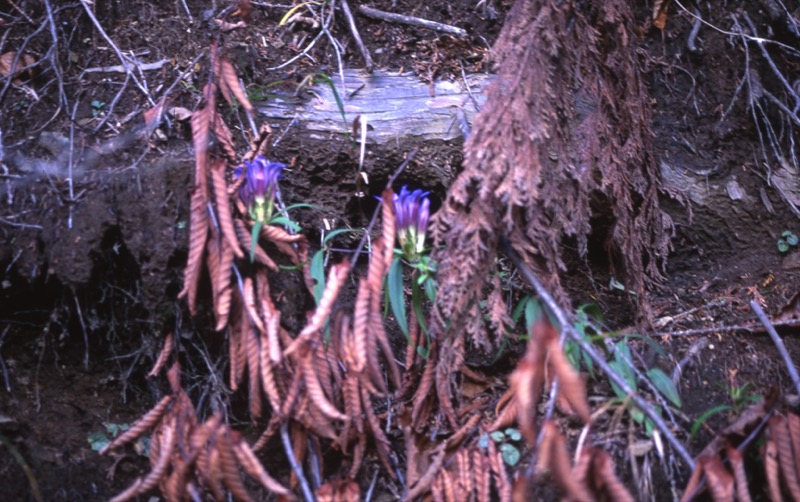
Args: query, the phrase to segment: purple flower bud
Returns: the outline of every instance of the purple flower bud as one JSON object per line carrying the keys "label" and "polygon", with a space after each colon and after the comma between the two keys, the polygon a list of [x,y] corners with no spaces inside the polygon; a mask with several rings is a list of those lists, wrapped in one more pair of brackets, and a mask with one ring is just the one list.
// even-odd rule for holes
{"label": "purple flower bud", "polygon": [[403,186],[398,194],[394,194],[394,203],[396,215],[396,232],[405,256],[411,258],[420,254],[424,251],[425,235],[430,215],[430,202],[427,197],[428,193],[421,190],[408,191],[407,187]]}
{"label": "purple flower bud", "polygon": [[248,208],[251,218],[257,221],[267,221],[271,216],[274,199],[278,186],[278,181],[281,177],[282,171],[286,166],[281,163],[268,161],[264,156],[258,155],[251,161],[245,161],[244,165],[246,169],[244,173],[247,181],[240,187],[239,194],[241,199]]}

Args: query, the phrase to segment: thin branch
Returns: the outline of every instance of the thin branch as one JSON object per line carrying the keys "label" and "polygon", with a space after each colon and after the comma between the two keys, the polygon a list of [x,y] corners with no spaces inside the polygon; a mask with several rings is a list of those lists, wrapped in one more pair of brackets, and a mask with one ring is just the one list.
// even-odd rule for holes
{"label": "thin branch", "polygon": [[315,498],[301,467],[298,463],[294,453],[292,444],[288,432],[288,421],[284,421],[280,427],[280,432],[282,441],[286,455],[292,469],[299,481],[306,502],[315,502]]}
{"label": "thin branch", "polygon": [[361,53],[365,64],[366,70],[371,73],[374,67],[374,63],[372,59],[369,51],[364,44],[362,40],[347,0],[341,0],[342,8],[346,18],[348,26],[355,42]]}
{"label": "thin branch", "polygon": [[785,363],[789,374],[799,394],[800,394],[800,376],[782,340],[778,335],[774,327],[767,317],[759,304],[755,300],[751,300],[750,306],[761,322],[772,339],[774,343]]}
{"label": "thin branch", "polygon": [[425,28],[450,34],[462,38],[466,38],[467,34],[466,30],[454,26],[436,22],[416,17],[382,11],[362,5],[358,9],[360,13],[368,17],[379,20],[404,24]]}
{"label": "thin branch", "polygon": [[586,341],[575,329],[565,313],[520,256],[513,248],[507,238],[502,237],[501,242],[506,253],[527,281],[534,289],[539,297],[556,317],[561,326],[562,331],[585,351],[609,378],[613,383],[617,385],[646,416],[651,419],[654,424],[683,459],[691,471],[695,469],[695,461],[691,455],[677,438],[658,412],[651,406],[649,402],[636,393],[620,375],[610,367],[604,358],[596,351],[594,346]]}

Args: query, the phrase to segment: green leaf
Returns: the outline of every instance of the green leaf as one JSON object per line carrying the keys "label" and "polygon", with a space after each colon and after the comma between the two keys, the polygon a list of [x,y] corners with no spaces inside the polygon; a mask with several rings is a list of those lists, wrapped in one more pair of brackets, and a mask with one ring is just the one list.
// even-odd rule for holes
{"label": "green leaf", "polygon": [[[625,370],[623,367],[623,363],[617,360],[612,360],[614,361],[609,362],[609,366],[615,371],[622,376]],[[627,397],[627,393],[622,390],[613,380],[609,380],[613,391],[618,397],[623,398]]]}
{"label": "green leaf", "polygon": [[95,451],[99,451],[106,447],[110,442],[107,436],[102,432],[97,432],[90,434],[88,438],[87,438],[92,450]]}
{"label": "green leaf", "polygon": [[542,310],[541,306],[537,300],[532,297],[528,297],[527,303],[525,307],[526,334],[530,334],[532,328],[535,322],[539,320],[542,314]]}
{"label": "green leaf", "polygon": [[636,389],[636,378],[633,369],[630,365],[633,360],[629,347],[625,341],[620,341],[615,344],[614,361],[619,363],[617,370],[632,389]]}
{"label": "green leaf", "polygon": [[701,415],[693,424],[690,430],[690,436],[689,440],[691,441],[695,436],[704,423],[711,417],[716,414],[720,413],[725,412],[731,409],[730,405],[723,404],[714,407],[708,410]]}
{"label": "green leaf", "polygon": [[349,131],[349,129],[346,117],[343,103],[336,89],[335,85],[333,81],[328,75],[323,73],[318,73],[317,77],[327,84],[331,89],[338,108],[343,120],[344,124],[345,131]]}
{"label": "green leaf", "polygon": [[520,460],[521,456],[519,449],[513,445],[506,443],[500,446],[501,455],[504,461],[508,466],[512,467],[516,465]]}
{"label": "green leaf", "polygon": [[422,292],[417,281],[412,281],[412,304],[416,317],[417,322],[427,338],[428,335],[428,329],[422,304],[423,300]]}
{"label": "green leaf", "polygon": [[282,225],[293,230],[294,232],[298,232],[302,229],[297,223],[288,218],[284,216],[276,215],[269,219],[269,224],[274,225]]}
{"label": "green leaf", "polygon": [[777,241],[777,245],[779,252],[784,253],[788,252],[789,248],[789,245],[785,240],[781,239]]}
{"label": "green leaf", "polygon": [[656,341],[651,338],[647,336],[635,333],[625,335],[626,340],[632,338],[636,339],[640,339],[647,343],[652,350],[660,357],[666,358],[667,354]]}
{"label": "green leaf", "polygon": [[400,258],[395,258],[389,270],[387,278],[387,295],[394,315],[401,330],[408,340],[410,338],[407,322],[403,284],[403,268]]}
{"label": "green leaf", "polygon": [[505,434],[501,431],[494,431],[490,433],[490,435],[491,439],[497,443],[499,443],[505,440]]}
{"label": "green leaf", "polygon": [[295,209],[306,208],[316,209],[320,209],[320,206],[314,204],[306,203],[296,203],[285,207],[284,210],[287,212]]}
{"label": "green leaf", "polygon": [[587,303],[578,307],[577,312],[579,316],[585,320],[592,319],[602,322],[603,318],[603,313],[601,308],[597,304],[593,303]]}
{"label": "green leaf", "polygon": [[798,245],[798,237],[795,233],[791,233],[787,236],[786,237],[786,241],[790,246],[794,246]]}
{"label": "green leaf", "polygon": [[340,229],[336,229],[332,231],[325,235],[325,237],[323,241],[323,245],[327,244],[331,240],[335,237],[342,234],[347,233],[360,233],[364,231],[364,229],[353,229],[344,228]]}
{"label": "green leaf", "polygon": [[258,239],[261,227],[262,227],[262,221],[256,221],[252,229],[251,234],[251,241],[250,260],[252,264],[254,260],[255,251],[258,244]]}
{"label": "green leaf", "polygon": [[478,444],[480,448],[484,449],[488,448],[489,444],[489,438],[488,434],[484,433],[479,438],[479,442]]}
{"label": "green leaf", "polygon": [[645,417],[644,413],[642,412],[640,408],[636,407],[633,403],[629,401],[627,407],[628,411],[632,418],[636,423],[640,424],[644,421]]}
{"label": "green leaf", "polygon": [[514,428],[508,428],[504,431],[506,435],[511,441],[520,441],[522,437],[520,431]]}
{"label": "green leaf", "polygon": [[654,429],[654,424],[650,418],[645,418],[644,423],[645,428],[645,432],[648,437],[652,437]]}
{"label": "green leaf", "polygon": [[312,259],[310,267],[310,272],[312,277],[315,281],[314,290],[314,294],[315,300],[318,306],[325,288],[324,254],[324,251],[320,250],[315,253]]}
{"label": "green leaf", "polygon": [[648,377],[656,389],[674,405],[679,408],[682,406],[681,400],[673,381],[659,368],[652,368],[647,371]]}

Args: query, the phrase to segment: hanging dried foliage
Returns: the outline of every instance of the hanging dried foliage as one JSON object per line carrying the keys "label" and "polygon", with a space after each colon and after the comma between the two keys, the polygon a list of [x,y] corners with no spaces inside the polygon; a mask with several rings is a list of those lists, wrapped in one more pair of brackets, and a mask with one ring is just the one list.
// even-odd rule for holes
{"label": "hanging dried foliage", "polygon": [[[505,235],[564,304],[567,296],[560,287],[559,274],[565,270],[565,261],[576,246],[580,256],[588,260],[589,238],[596,239],[607,252],[612,274],[625,280],[629,290],[642,294],[648,281],[659,281],[674,223],[658,206],[660,183],[654,159],[647,94],[636,58],[634,24],[630,3],[620,0],[586,3],[519,0],[512,8],[494,50],[498,73],[465,147],[464,171],[456,179],[443,206],[434,219],[434,236],[441,249],[435,256],[439,265],[436,313],[431,329],[445,340],[467,335],[488,278],[492,276],[499,239]],[[461,356],[450,349],[440,351],[441,364],[450,364],[442,373],[457,371]]]}
{"label": "hanging dried foliage", "polygon": [[223,486],[229,490],[237,500],[246,501],[253,500],[245,488],[239,473],[240,467],[267,490],[293,500],[293,494],[267,473],[243,438],[221,421],[221,415],[215,415],[202,424],[198,422],[192,403],[180,385],[180,367],[175,363],[168,373],[172,394],[162,399],[155,407],[123,434],[100,452],[105,453],[134,441],[150,430],[150,457],[152,469],[146,476],[138,479],[127,489],[112,499],[116,502],[132,500],[158,486],[168,502],[186,501],[188,493],[200,498],[208,491],[218,500],[224,499]]}

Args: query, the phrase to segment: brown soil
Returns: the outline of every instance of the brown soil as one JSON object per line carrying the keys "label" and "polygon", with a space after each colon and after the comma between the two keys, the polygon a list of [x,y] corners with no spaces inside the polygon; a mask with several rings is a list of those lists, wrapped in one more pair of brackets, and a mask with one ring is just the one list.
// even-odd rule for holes
{"label": "brown soil", "polygon": [[[57,8],[59,49],[50,55],[49,30],[25,39],[46,17],[43,2],[19,2],[19,9],[3,8],[1,53],[23,46],[41,62],[34,77],[11,86],[1,96],[3,165],[0,216],[0,480],[5,500],[34,500],[26,470],[34,477],[43,500],[102,500],[113,496],[150,469],[146,457],[133,455],[120,459],[102,457],[90,448],[89,435],[104,431],[104,423],[129,424],[151,407],[166,385],[146,378],[166,332],[175,332],[186,341],[185,387],[199,408],[225,400],[234,411],[229,421],[246,429],[245,395],[228,396],[224,358],[209,313],[192,318],[177,297],[187,256],[187,226],[193,159],[189,125],[173,119],[146,141],[134,135],[100,156],[92,154],[133,129],[151,104],[131,82],[115,104],[124,75],[100,72],[82,75],[83,69],[120,64],[78,3]],[[797,217],[772,187],[766,184],[758,134],[744,95],[734,98],[745,68],[741,48],[724,35],[704,26],[697,37],[698,52],[690,53],[686,46],[694,20],[673,6],[664,32],[651,27],[646,8],[635,13],[642,32],[641,58],[648,73],[642,76],[652,99],[654,147],[669,193],[661,202],[677,226],[663,282],[646,294],[666,357],[641,350],[644,358],[670,372],[691,346],[701,347],[686,367],[681,383],[685,428],[712,406],[731,403],[730,386],[745,387],[753,396],[792,386],[772,342],[760,331],[668,336],[666,331],[754,323],[749,300],[761,299],[768,313],[776,314],[797,291],[800,250],[779,253],[775,244],[784,230],[798,231]],[[364,169],[370,176],[369,197],[357,198],[358,147],[342,135],[322,141],[309,138],[296,126],[273,149],[272,157],[292,166],[281,188],[286,202],[313,202],[317,208],[300,210],[296,217],[312,243],[318,243],[324,217],[337,228],[366,226],[385,181],[413,147],[420,151],[395,184],[430,189],[437,209],[462,165],[462,142],[409,142],[369,149]],[[360,33],[379,68],[412,70],[424,81],[461,78],[461,72],[490,71],[489,54],[512,3],[508,0],[429,2],[374,0],[361,4],[464,27],[470,34],[466,40],[356,15]],[[150,91],[166,88],[208,47],[209,29],[203,13],[217,3],[204,0],[190,3],[193,24],[179,2],[95,2],[98,20],[120,49],[139,51],[141,61],[171,60],[162,69],[145,73]],[[299,22],[290,28],[277,26],[286,9],[254,5],[250,26],[227,34],[226,46],[250,92],[293,92],[308,73],[337,73],[337,58],[324,36],[306,58],[279,70],[267,70],[294,57],[317,31]],[[626,329],[637,315],[624,293],[611,291],[603,241],[589,239],[589,259],[574,258],[562,282],[574,305],[597,303],[612,329]],[[283,278],[281,307],[284,323],[294,328],[302,324],[308,300],[297,280]],[[750,2],[727,2],[701,14],[712,24],[729,28],[731,12],[748,11],[758,26],[780,26]],[[496,363],[493,354],[469,353],[470,365],[504,382],[522,349],[516,341]],[[178,84],[171,105],[195,109],[207,65],[206,58]],[[364,66],[344,22],[338,21],[332,34],[347,47],[342,62],[347,68]],[[671,500],[669,478],[683,486],[687,472],[656,473],[655,499]],[[712,417],[690,447],[696,453],[731,414]],[[609,426],[604,444],[624,458],[630,437]],[[800,361],[800,344],[793,330],[784,338],[794,362]],[[765,88],[773,88],[765,62],[752,63]],[[590,395],[608,398],[608,384],[592,383]],[[74,135],[72,184],[68,183],[69,135]],[[745,195],[734,203],[729,196],[732,179]],[[781,67],[797,71],[799,60],[781,56]],[[782,148],[793,149],[790,130],[777,139]],[[796,44],[793,33],[777,31],[774,37]],[[110,112],[110,127],[93,128]],[[352,247],[354,242],[343,236],[337,247]],[[70,108],[62,106],[59,78]],[[247,147],[241,133],[235,130],[242,151]]]}

